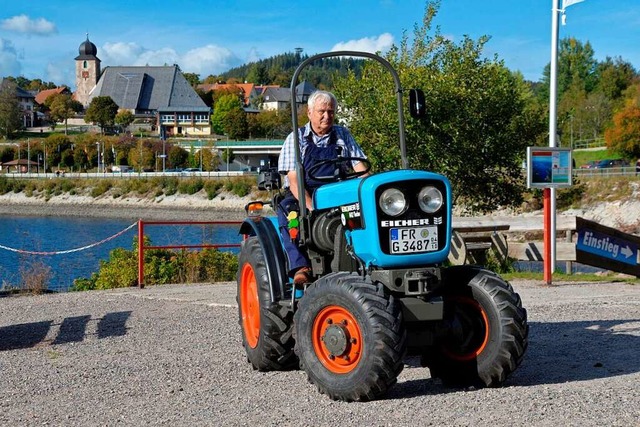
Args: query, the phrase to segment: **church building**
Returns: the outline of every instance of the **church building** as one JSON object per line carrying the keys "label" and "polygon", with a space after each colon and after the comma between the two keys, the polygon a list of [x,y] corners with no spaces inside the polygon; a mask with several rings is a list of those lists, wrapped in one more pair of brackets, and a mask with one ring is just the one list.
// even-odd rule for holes
{"label": "church building", "polygon": [[108,66],[101,71],[100,60],[97,56],[97,49],[88,37],[79,47],[79,54],[76,58],[76,91],[73,97],[87,108],[94,97],[101,96],[108,96],[123,110],[130,110],[137,118],[152,119],[160,136],[167,137],[177,135],[202,136],[211,135],[210,109],[186,80],[178,65],[164,66]]}

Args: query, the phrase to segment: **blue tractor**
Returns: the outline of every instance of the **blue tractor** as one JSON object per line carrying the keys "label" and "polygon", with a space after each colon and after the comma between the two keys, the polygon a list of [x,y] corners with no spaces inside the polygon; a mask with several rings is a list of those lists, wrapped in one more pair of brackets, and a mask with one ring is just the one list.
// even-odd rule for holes
{"label": "blue tractor", "polygon": [[[422,364],[430,369],[431,375],[449,385],[494,387],[501,385],[522,361],[528,344],[527,314],[518,295],[508,283],[496,274],[478,266],[446,266],[452,231],[452,199],[450,183],[444,176],[432,172],[409,169],[406,152],[403,110],[403,93],[398,75],[389,62],[376,55],[362,52],[341,51],[315,55],[302,62],[293,75],[291,105],[296,105],[295,87],[301,70],[316,59],[338,56],[363,57],[381,63],[393,76],[397,101],[402,169],[361,177],[359,173],[343,173],[345,163],[351,163],[352,157],[333,160],[336,172],[333,176],[315,176],[328,182],[314,192],[312,212],[301,202],[299,216],[299,238],[311,261],[313,282],[298,290],[287,274],[287,260],[276,217],[261,216],[260,209],[266,203],[278,207],[280,177],[275,169],[259,174],[259,188],[273,190],[273,201],[248,203],[248,216],[239,230],[245,237],[239,256],[238,287],[237,299],[243,344],[250,364],[259,371],[302,368],[319,391],[336,400],[363,401],[379,398],[396,382],[407,356],[419,356]],[[412,117],[424,115],[424,94],[411,89],[409,107]],[[297,135],[294,131],[299,194],[304,195],[304,176]],[[293,107],[293,130],[297,129],[297,113]]]}

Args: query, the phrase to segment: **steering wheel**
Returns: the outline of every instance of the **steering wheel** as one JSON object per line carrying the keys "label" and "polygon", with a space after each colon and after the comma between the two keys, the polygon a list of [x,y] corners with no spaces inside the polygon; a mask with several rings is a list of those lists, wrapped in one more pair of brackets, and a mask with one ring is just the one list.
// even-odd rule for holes
{"label": "steering wheel", "polygon": [[[336,157],[338,158],[324,160],[317,163],[310,167],[307,171],[310,178],[324,183],[336,182],[359,177],[368,173],[371,168],[371,164],[368,159],[360,157]],[[333,165],[334,174],[329,176],[316,176],[316,172],[326,165]],[[363,163],[365,167],[364,171],[347,171],[347,168],[341,166],[346,166],[350,169],[354,160]]]}

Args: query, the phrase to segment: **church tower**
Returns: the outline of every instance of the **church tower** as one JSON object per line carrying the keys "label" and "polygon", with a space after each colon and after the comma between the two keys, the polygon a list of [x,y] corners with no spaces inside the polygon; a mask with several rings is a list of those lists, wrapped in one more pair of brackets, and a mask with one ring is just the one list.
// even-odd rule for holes
{"label": "church tower", "polygon": [[86,108],[89,104],[89,95],[91,91],[96,85],[100,76],[100,59],[96,56],[97,52],[97,48],[90,40],[87,33],[87,39],[79,47],[79,55],[75,58],[76,66],[76,91],[73,97]]}

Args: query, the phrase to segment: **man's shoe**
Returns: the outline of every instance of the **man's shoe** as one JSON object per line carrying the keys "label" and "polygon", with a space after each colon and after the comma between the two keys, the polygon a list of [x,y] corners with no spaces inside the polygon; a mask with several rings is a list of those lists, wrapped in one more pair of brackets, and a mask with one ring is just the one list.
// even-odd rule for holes
{"label": "man's shoe", "polygon": [[312,281],[311,270],[309,267],[303,267],[296,271],[296,272],[294,276],[294,284],[297,285],[303,285],[311,282]]}

